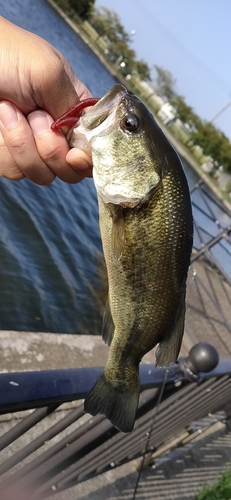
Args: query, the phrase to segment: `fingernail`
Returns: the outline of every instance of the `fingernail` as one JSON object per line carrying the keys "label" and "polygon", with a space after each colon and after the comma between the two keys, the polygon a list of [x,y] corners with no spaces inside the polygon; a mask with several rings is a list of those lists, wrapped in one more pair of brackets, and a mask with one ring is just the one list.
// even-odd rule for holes
{"label": "fingernail", "polygon": [[6,102],[2,102],[0,105],[0,120],[2,124],[3,127],[9,130],[13,129],[17,126],[18,122],[18,114],[15,107],[10,103]]}
{"label": "fingernail", "polygon": [[74,148],[69,150],[66,157],[66,161],[70,164],[72,168],[76,169],[78,171],[82,170],[86,170],[90,168],[92,168],[92,164],[91,159],[84,151]]}
{"label": "fingernail", "polygon": [[41,136],[47,134],[48,131],[50,131],[50,126],[53,120],[49,120],[48,116],[44,113],[41,111],[36,111],[29,115],[28,117],[28,121],[33,132],[36,136]]}
{"label": "fingernail", "polygon": [[89,169],[91,166],[91,165],[87,160],[81,159],[77,162],[77,160],[75,165],[74,165],[70,163],[69,163],[72,167],[73,169],[79,171],[77,172],[82,171]]}

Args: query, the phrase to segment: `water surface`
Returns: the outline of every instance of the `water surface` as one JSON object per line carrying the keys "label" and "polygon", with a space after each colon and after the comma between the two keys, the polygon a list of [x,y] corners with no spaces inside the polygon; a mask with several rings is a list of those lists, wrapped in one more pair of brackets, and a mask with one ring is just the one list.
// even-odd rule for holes
{"label": "water surface", "polygon": [[[98,225],[98,211],[95,191],[92,180],[88,179],[77,185],[68,185],[56,179],[54,183],[47,187],[39,187],[27,180],[16,183],[0,178],[0,329],[78,333],[99,333],[101,322],[95,295],[90,292],[99,286],[98,267],[98,255],[102,251]],[[70,63],[78,76],[95,96],[101,96],[116,82],[88,47],[81,39],[50,6],[45,0],[37,0],[33,2],[29,0],[0,0],[0,14],[19,25],[43,37],[63,53]],[[193,215],[204,226],[215,235],[218,229],[215,223],[211,222],[208,228],[207,218],[196,208]],[[199,178],[184,161],[184,167],[188,177],[191,188]],[[203,201],[196,192],[193,197],[198,204],[203,206]],[[216,207],[217,215],[221,220],[224,216]],[[200,242],[195,239],[195,245],[199,246]]]}

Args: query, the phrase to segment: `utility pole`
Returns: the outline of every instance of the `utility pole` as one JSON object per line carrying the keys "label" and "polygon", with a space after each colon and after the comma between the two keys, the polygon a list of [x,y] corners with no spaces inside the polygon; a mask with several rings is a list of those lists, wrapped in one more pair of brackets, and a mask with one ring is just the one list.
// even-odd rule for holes
{"label": "utility pole", "polygon": [[212,123],[231,105],[231,101],[230,101],[214,116],[209,122],[210,123]]}

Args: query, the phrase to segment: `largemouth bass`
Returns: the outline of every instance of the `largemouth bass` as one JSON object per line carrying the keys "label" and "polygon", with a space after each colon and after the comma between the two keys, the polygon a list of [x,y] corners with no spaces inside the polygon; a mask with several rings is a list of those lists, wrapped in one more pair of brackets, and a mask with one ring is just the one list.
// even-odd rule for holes
{"label": "largemouth bass", "polygon": [[144,104],[121,85],[116,85],[80,119],[80,124],[71,134],[70,145],[92,150],[93,176],[98,196],[100,229],[108,274],[109,290],[103,321],[102,336],[110,348],[108,360],[102,374],[85,400],[85,411],[93,415],[100,413],[106,416],[116,428],[126,433],[133,429],[139,396],[139,364],[143,356],[157,345],[156,366],[167,366],[176,361],[180,350],[184,328],[186,282],[192,246],[193,227],[190,197],[186,178],[179,157]]}

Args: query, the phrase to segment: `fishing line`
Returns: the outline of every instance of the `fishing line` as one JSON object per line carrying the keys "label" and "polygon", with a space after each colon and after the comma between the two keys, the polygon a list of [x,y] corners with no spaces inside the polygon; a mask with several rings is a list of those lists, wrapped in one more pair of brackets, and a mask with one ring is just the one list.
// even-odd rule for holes
{"label": "fishing line", "polygon": [[147,439],[144,452],[143,455],[141,464],[139,469],[133,494],[132,500],[135,500],[140,480],[141,474],[143,470],[145,459],[145,457],[147,453],[150,440],[153,429],[156,421],[156,416],[157,418],[159,404],[161,403],[162,398],[166,383],[168,372],[169,374],[169,369],[166,369],[164,377],[159,396],[157,402],[157,404],[154,408],[153,416],[149,432],[147,432]]}

